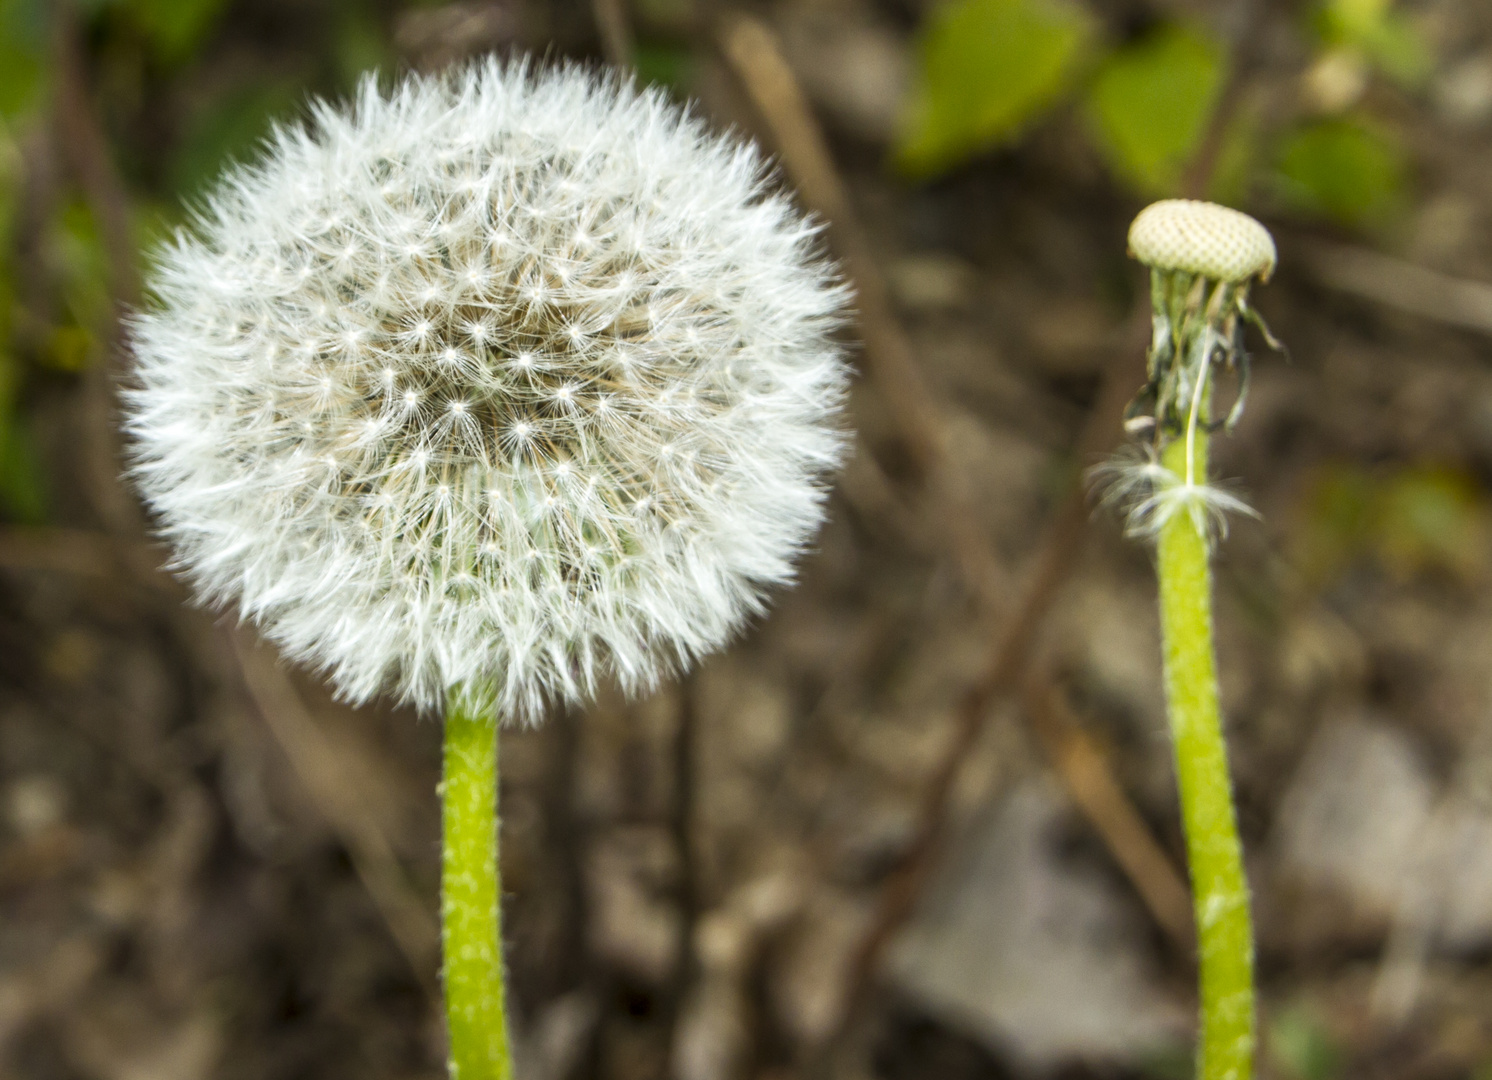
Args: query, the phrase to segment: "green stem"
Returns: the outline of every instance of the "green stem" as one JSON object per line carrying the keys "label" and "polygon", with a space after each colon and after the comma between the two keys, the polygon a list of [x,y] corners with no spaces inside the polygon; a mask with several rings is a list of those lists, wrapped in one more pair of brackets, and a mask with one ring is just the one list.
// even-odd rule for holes
{"label": "green stem", "polygon": [[458,691],[450,696],[444,727],[442,895],[443,967],[452,1080],[511,1080],[513,1075],[504,1007],[504,971],[501,942],[497,807],[497,760],[498,726],[494,718],[471,714]]}
{"label": "green stem", "polygon": [[[1251,1077],[1254,1042],[1253,943],[1248,901],[1220,716],[1212,626],[1209,545],[1201,523],[1184,507],[1165,523],[1158,541],[1158,566],[1167,698],[1194,899],[1200,966],[1201,1027],[1197,1069],[1198,1080],[1247,1080]],[[1179,476],[1185,476],[1188,439],[1176,439],[1164,450],[1163,463]],[[1194,467],[1206,482],[1206,436],[1196,440]]]}

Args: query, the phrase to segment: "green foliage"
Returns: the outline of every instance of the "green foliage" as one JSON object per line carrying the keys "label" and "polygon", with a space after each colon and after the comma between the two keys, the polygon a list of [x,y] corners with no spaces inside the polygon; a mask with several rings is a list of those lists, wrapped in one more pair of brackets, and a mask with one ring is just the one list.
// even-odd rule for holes
{"label": "green foliage", "polygon": [[190,197],[205,189],[229,163],[254,158],[262,140],[269,134],[276,119],[291,119],[304,97],[303,87],[297,82],[281,81],[258,85],[226,95],[203,113],[187,130],[168,173],[171,186],[179,194]]}
{"label": "green foliage", "polygon": [[0,417],[0,507],[10,520],[26,524],[42,524],[47,518],[48,501],[40,459],[29,424],[23,416],[11,406]]}
{"label": "green foliage", "polygon": [[1063,0],[954,0],[931,13],[920,42],[920,78],[904,117],[895,152],[896,164],[908,175],[926,177],[946,170],[977,152],[993,148],[1013,138],[1068,88],[1085,45],[1093,34],[1088,12]]}
{"label": "green foliage", "polygon": [[375,71],[391,72],[397,61],[387,40],[382,26],[372,12],[359,4],[345,9],[337,23],[332,42],[333,57],[338,76],[345,87],[353,87],[364,74]]}
{"label": "green foliage", "polygon": [[1169,24],[1111,55],[1099,69],[1088,95],[1087,111],[1098,145],[1115,174],[1146,195],[1173,193],[1187,164],[1203,138],[1222,89],[1226,73],[1223,49],[1197,29]]}
{"label": "green foliage", "polygon": [[1489,529],[1487,501],[1472,477],[1448,468],[1423,467],[1400,471],[1380,492],[1376,539],[1379,558],[1394,576],[1405,579],[1427,572],[1445,572],[1468,582],[1481,577],[1488,563]]}
{"label": "green foliage", "polygon": [[132,21],[140,30],[157,56],[168,63],[179,63],[191,57],[213,26],[226,5],[226,0],[127,0],[125,7]]}
{"label": "green foliage", "polygon": [[1341,1067],[1341,1054],[1327,1032],[1310,1010],[1298,1007],[1281,1011],[1269,1025],[1267,1035],[1268,1055],[1282,1076],[1291,1080],[1331,1080],[1339,1074]]}
{"label": "green foliage", "polygon": [[1423,84],[1433,70],[1433,57],[1427,44],[1412,24],[1392,8],[1392,0],[1327,0],[1318,17],[1322,38],[1328,45],[1357,49],[1388,75],[1403,85],[1413,87]]}
{"label": "green foliage", "polygon": [[92,360],[97,338],[112,316],[108,262],[96,221],[85,203],[73,201],[64,205],[50,228],[48,238],[49,257],[68,321],[54,331],[49,348],[39,357],[48,365],[64,370],[80,370]]}
{"label": "green foliage", "polygon": [[1277,176],[1280,193],[1294,209],[1360,228],[1382,224],[1400,208],[1405,194],[1407,166],[1404,152],[1398,141],[1377,128],[1353,119],[1320,120],[1298,128],[1285,137],[1278,157]]}
{"label": "green foliage", "polygon": [[690,50],[682,45],[651,42],[639,42],[635,47],[633,61],[640,81],[645,84],[661,86],[682,94],[693,75],[693,59]]}
{"label": "green foliage", "polygon": [[1441,466],[1414,465],[1381,476],[1345,466],[1327,469],[1318,477],[1309,494],[1294,538],[1293,561],[1309,589],[1323,589],[1350,566],[1366,558],[1397,580],[1409,580],[1427,574],[1441,574],[1469,584],[1484,579],[1492,553],[1492,506],[1474,479],[1461,471]]}
{"label": "green foliage", "polygon": [[1229,206],[1240,206],[1248,202],[1256,175],[1260,151],[1261,133],[1258,115],[1241,108],[1232,118],[1224,130],[1206,194],[1207,199]]}
{"label": "green foliage", "polygon": [[1139,1066],[1139,1073],[1148,1080],[1192,1080],[1195,1067],[1195,1048],[1189,1045],[1176,1044],[1154,1048],[1143,1056]]}
{"label": "green foliage", "polygon": [[[18,414],[16,401],[23,376],[22,362],[13,347],[16,319],[20,312],[14,277],[16,267],[10,258],[0,258],[0,510],[8,519],[34,523],[44,519],[46,507],[45,490],[29,430]],[[0,251],[8,255],[12,252],[14,216],[21,177],[21,162],[18,149],[0,123]]]}
{"label": "green foliage", "polygon": [[47,9],[43,0],[0,0],[0,119],[22,115],[36,104],[43,89],[47,35]]}

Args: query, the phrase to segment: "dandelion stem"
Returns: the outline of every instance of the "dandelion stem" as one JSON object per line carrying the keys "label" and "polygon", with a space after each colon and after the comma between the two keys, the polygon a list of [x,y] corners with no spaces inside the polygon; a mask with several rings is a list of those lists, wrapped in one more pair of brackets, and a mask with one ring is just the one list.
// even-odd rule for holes
{"label": "dandelion stem", "polygon": [[[1205,518],[1191,513],[1175,513],[1163,525],[1157,543],[1167,705],[1175,753],[1199,947],[1201,1027],[1196,1074],[1199,1080],[1247,1080],[1251,1077],[1254,1042],[1253,946],[1249,907],[1220,715],[1212,625],[1209,549]],[[1162,462],[1175,473],[1195,465],[1204,479],[1207,467],[1207,436],[1174,441],[1164,450]]]}
{"label": "dandelion stem", "polygon": [[492,717],[473,714],[459,690],[451,694],[444,726],[442,916],[446,1010],[450,1049],[449,1063],[451,1080],[512,1080],[513,1075],[504,1007],[504,966],[502,961],[498,848],[497,777],[498,726]]}

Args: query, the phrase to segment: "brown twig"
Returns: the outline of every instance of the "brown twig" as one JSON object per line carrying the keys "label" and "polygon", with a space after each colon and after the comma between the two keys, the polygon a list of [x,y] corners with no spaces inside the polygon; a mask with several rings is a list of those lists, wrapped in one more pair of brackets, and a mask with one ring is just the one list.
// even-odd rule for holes
{"label": "brown twig", "polygon": [[1417,316],[1486,334],[1492,334],[1492,284],[1450,276],[1364,248],[1317,242],[1302,249],[1305,262],[1319,282],[1327,287]]}
{"label": "brown twig", "polygon": [[1262,44],[1261,35],[1257,33],[1261,0],[1235,0],[1233,13],[1236,33],[1231,55],[1231,74],[1210,117],[1208,126],[1199,145],[1183,173],[1180,184],[1180,193],[1187,198],[1204,199],[1214,178],[1232,123],[1243,100],[1246,84],[1245,76],[1257,60],[1256,52]]}
{"label": "brown twig", "polygon": [[121,560],[133,558],[131,554],[121,552],[119,545],[106,535],[91,531],[52,527],[9,526],[0,531],[0,566],[7,569],[53,571],[77,576],[106,578],[118,576]]}
{"label": "brown twig", "polygon": [[1044,678],[1031,678],[1025,685],[1024,706],[1031,724],[1070,797],[1098,833],[1155,920],[1183,956],[1191,956],[1196,948],[1190,889],[1147,825],[1117,783],[1101,752],[1076,719],[1064,694]]}
{"label": "brown twig", "polygon": [[592,9],[606,59],[614,68],[627,69],[632,65],[634,53],[633,38],[624,0],[592,0]]}
{"label": "brown twig", "polygon": [[128,193],[115,165],[88,86],[81,31],[72,3],[60,1],[53,6],[55,90],[54,113],[61,151],[98,222],[109,270],[111,291],[120,304],[131,307],[139,303],[140,285]]}
{"label": "brown twig", "polygon": [[[1087,504],[1082,490],[1072,490],[1036,545],[1039,554],[1019,604],[996,640],[983,674],[963,695],[957,713],[954,739],[925,785],[916,834],[903,861],[884,886],[876,912],[852,958],[847,975],[850,990],[832,1046],[850,1030],[867,999],[880,958],[891,939],[909,917],[934,864],[946,829],[949,803],[960,768],[978,742],[992,703],[1014,687],[1030,654],[1039,627],[1081,551],[1086,534]],[[1125,338],[1127,344],[1108,367],[1100,396],[1079,439],[1079,461],[1113,445],[1120,433],[1122,412],[1143,373],[1142,348],[1149,321],[1136,318]],[[1095,766],[1111,772],[1101,756],[1094,756]]]}
{"label": "brown twig", "polygon": [[60,150],[99,227],[109,271],[109,283],[116,313],[104,338],[104,363],[93,366],[84,377],[86,480],[94,507],[109,532],[137,536],[143,527],[138,507],[117,481],[121,471],[113,417],[113,379],[119,365],[122,316],[141,302],[141,288],[132,227],[130,198],[115,165],[89,89],[82,29],[71,1],[61,0],[52,6],[54,69],[53,119]]}
{"label": "brown twig", "polygon": [[997,603],[1006,585],[1000,564],[948,466],[944,419],[937,401],[919,371],[910,341],[894,313],[890,293],[868,238],[854,210],[821,131],[771,29],[750,16],[734,15],[726,19],[719,34],[722,51],[770,128],[778,152],[804,203],[826,221],[829,238],[855,287],[858,324],[868,371],[895,425],[898,438],[942,514],[940,521],[967,583],[985,603]]}
{"label": "brown twig", "polygon": [[383,917],[414,972],[433,1001],[439,997],[434,976],[439,937],[434,919],[409,884],[391,843],[368,804],[369,799],[344,766],[340,755],[321,729],[272,653],[265,647],[250,641],[245,630],[233,631],[232,642],[247,689],[265,723],[293,767],[316,806],[347,851],[357,875]]}
{"label": "brown twig", "polygon": [[[828,219],[830,238],[855,282],[869,373],[914,458],[936,480],[944,455],[937,405],[917,371],[909,341],[893,314],[884,280],[809,107],[769,28],[752,19],[738,16],[725,24],[721,37],[722,49],[769,127],[784,165],[810,207]],[[850,962],[847,1002],[837,1030],[823,1049],[828,1052],[854,1027],[884,948],[912,911],[945,831],[948,803],[961,765],[977,742],[992,702],[1013,688],[1029,656],[1032,640],[1083,546],[1087,513],[1085,495],[1074,487],[1043,534],[1028,585],[995,644],[982,677],[966,692],[959,707],[954,740],[926,785],[917,832],[905,861],[884,887],[878,908]],[[1148,311],[1139,308],[1118,352],[1106,369],[1101,392],[1079,439],[1076,456],[1081,463],[1111,448],[1120,437],[1123,407],[1143,380],[1143,351],[1149,332]],[[1229,119],[1241,98],[1239,61],[1184,186],[1191,195],[1204,189],[1212,173]],[[965,572],[995,560],[986,537],[965,533],[951,538]],[[1101,772],[1108,795],[1129,806],[1100,752],[1089,744],[1083,767]],[[1242,0],[1244,31],[1237,55],[1246,57],[1255,27],[1254,0]],[[968,526],[973,518],[947,503],[958,494],[940,489],[948,521]],[[993,580],[978,570],[972,582]]]}

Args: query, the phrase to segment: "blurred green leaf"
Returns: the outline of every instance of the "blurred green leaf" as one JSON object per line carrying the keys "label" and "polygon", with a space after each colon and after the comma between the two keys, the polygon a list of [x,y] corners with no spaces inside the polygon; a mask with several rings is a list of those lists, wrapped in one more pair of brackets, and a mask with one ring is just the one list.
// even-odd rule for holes
{"label": "blurred green leaf", "polygon": [[[20,149],[3,118],[0,118],[0,251],[7,252],[13,250],[13,235],[20,195],[23,165]],[[5,318],[0,312],[0,323]]]}
{"label": "blurred green leaf", "polygon": [[1308,1008],[1295,1007],[1280,1011],[1269,1024],[1267,1034],[1268,1055],[1280,1072],[1291,1080],[1332,1080],[1341,1070],[1341,1055],[1325,1028]]}
{"label": "blurred green leaf", "polygon": [[1378,129],[1350,119],[1323,120],[1296,129],[1285,138],[1278,157],[1277,177],[1282,195],[1296,209],[1358,228],[1376,225],[1391,217],[1404,201],[1407,168],[1405,153],[1396,139]]}
{"label": "blurred green leaf", "polygon": [[1223,205],[1236,206],[1247,204],[1250,200],[1259,165],[1261,136],[1259,116],[1245,107],[1239,109],[1227,125],[1212,170],[1212,175],[1207,190],[1208,198]]}
{"label": "blurred green leaf", "polygon": [[[66,312],[76,329],[81,329],[91,342],[95,332],[112,317],[108,259],[95,218],[85,203],[74,200],[65,204],[50,228],[48,238],[49,257],[53,265]],[[43,356],[49,363],[73,370],[86,366],[86,355],[80,355],[74,338],[54,357],[49,349]]]}
{"label": "blurred green leaf", "polygon": [[364,74],[377,71],[391,71],[396,61],[383,27],[373,13],[359,4],[345,10],[337,24],[332,43],[332,49],[338,75],[345,86],[354,86]]}
{"label": "blurred green leaf", "polygon": [[90,366],[96,356],[98,341],[94,334],[81,326],[68,325],[55,328],[49,337],[43,359],[47,366],[63,371],[78,372]]}
{"label": "blurred green leaf", "polygon": [[226,6],[226,0],[127,0],[125,6],[133,22],[139,27],[157,56],[168,62],[179,62],[192,55]]}
{"label": "blurred green leaf", "polygon": [[1325,468],[1310,489],[1291,545],[1292,562],[1309,589],[1322,590],[1358,559],[1370,558],[1395,578],[1406,581],[1427,573],[1444,573],[1469,583],[1484,579],[1492,561],[1492,506],[1475,479],[1463,472],[1442,466],[1414,465],[1383,475],[1348,466]]}
{"label": "blurred green leaf", "polygon": [[249,160],[256,156],[262,140],[269,134],[276,119],[293,120],[305,92],[298,82],[282,81],[254,87],[229,94],[203,113],[188,129],[169,170],[170,185],[180,195],[189,197],[203,191],[231,162]]}
{"label": "blurred green leaf", "polygon": [[1489,553],[1488,503],[1474,480],[1463,473],[1442,467],[1417,467],[1397,473],[1380,491],[1375,535],[1377,555],[1394,575],[1405,580],[1428,571],[1443,571],[1469,582],[1479,579],[1487,568]]}
{"label": "blurred green leaf", "polygon": [[1434,59],[1429,46],[1417,29],[1400,13],[1393,10],[1391,0],[1327,0],[1320,17],[1322,37],[1328,45],[1359,49],[1389,76],[1405,86],[1414,87],[1421,85],[1433,71]]}
{"label": "blurred green leaf", "polygon": [[1173,192],[1188,161],[1204,137],[1225,79],[1225,58],[1221,46],[1196,29],[1169,24],[1111,55],[1099,70],[1088,95],[1087,110],[1100,148],[1114,172],[1145,195]]}
{"label": "blurred green leaf", "polygon": [[47,9],[43,0],[0,0],[0,117],[14,117],[27,111],[36,104],[42,91],[45,67],[44,60],[47,42]]}
{"label": "blurred green leaf", "polygon": [[1091,19],[1084,10],[1063,0],[954,0],[932,12],[920,40],[920,77],[905,114],[895,150],[895,162],[907,174],[925,177],[947,170],[976,153],[1011,140],[1069,87],[1078,59],[1092,34]]}
{"label": "blurred green leaf", "polygon": [[1372,518],[1374,485],[1368,476],[1360,470],[1343,466],[1327,466],[1308,489],[1291,544],[1291,562],[1310,590],[1323,589],[1367,549]]}
{"label": "blurred green leaf", "polygon": [[634,64],[640,81],[645,84],[660,86],[676,92],[683,92],[693,75],[693,56],[691,50],[681,45],[655,42],[639,42],[634,49]]}
{"label": "blurred green leaf", "polygon": [[24,524],[43,524],[47,518],[48,499],[38,454],[29,423],[8,404],[0,418],[0,507],[10,520]]}
{"label": "blurred green leaf", "polygon": [[1189,1045],[1176,1044],[1154,1048],[1142,1056],[1139,1066],[1139,1073],[1150,1080],[1192,1080],[1195,1069],[1195,1048]]}

